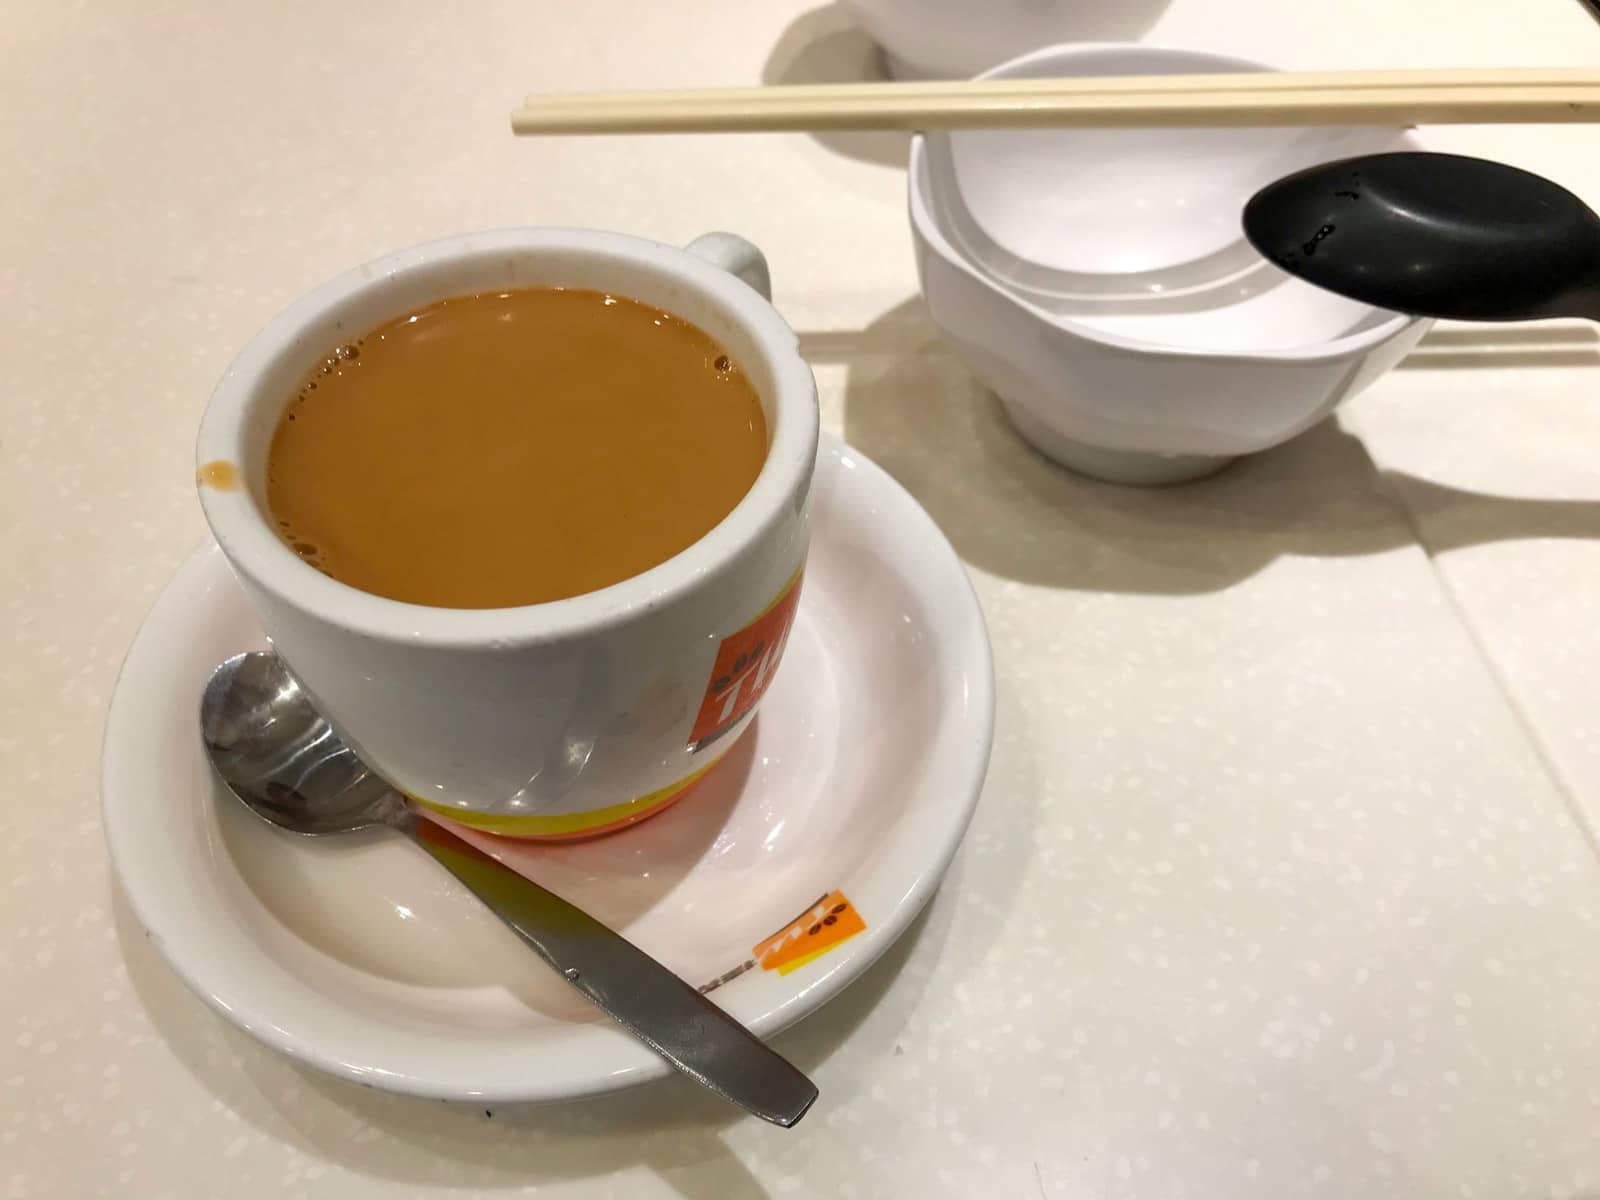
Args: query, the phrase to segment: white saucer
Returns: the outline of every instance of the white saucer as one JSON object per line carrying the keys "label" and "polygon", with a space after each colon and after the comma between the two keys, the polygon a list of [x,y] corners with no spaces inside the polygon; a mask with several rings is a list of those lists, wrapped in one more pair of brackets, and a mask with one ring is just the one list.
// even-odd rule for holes
{"label": "white saucer", "polygon": [[[818,463],[813,543],[799,613],[782,668],[754,725],[701,790],[664,814],[612,837],[568,846],[517,846],[513,864],[609,923],[696,985],[731,975],[712,996],[758,1034],[770,1035],[815,1010],[863,972],[901,933],[931,895],[966,827],[981,787],[993,734],[993,672],[984,620],[961,563],[925,511],[880,469],[835,439],[824,437]],[[263,643],[261,632],[217,548],[207,545],[183,564],[136,636],[116,688],[105,733],[102,785],[105,829],[114,866],[139,921],[179,975],[221,1014],[274,1048],[324,1071],[395,1091],[440,1098],[547,1101],[617,1089],[667,1074],[665,1063],[604,1021],[419,849],[383,830],[318,841],[284,834],[258,821],[219,788],[201,754],[196,713],[201,686],[215,662]],[[835,890],[855,908],[866,928],[786,973],[752,964],[754,947]]]}

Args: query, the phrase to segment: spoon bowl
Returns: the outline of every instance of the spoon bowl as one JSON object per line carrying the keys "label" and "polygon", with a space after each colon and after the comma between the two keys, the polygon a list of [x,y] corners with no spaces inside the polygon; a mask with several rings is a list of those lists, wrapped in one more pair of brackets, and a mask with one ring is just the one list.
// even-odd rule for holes
{"label": "spoon bowl", "polygon": [[1349,158],[1300,170],[1262,188],[1248,201],[1242,218],[1246,235],[1260,253],[1288,273],[1339,295],[1410,315],[1477,321],[1512,321],[1564,317],[1600,319],[1600,216],[1573,193],[1538,175],[1489,160],[1440,153],[1404,152]]}
{"label": "spoon bowl", "polygon": [[275,655],[257,652],[238,655],[219,665],[209,679],[201,701],[202,734],[210,758],[231,791],[250,808],[282,828],[305,835],[337,834],[380,824],[403,826],[411,814],[402,796],[377,776],[345,745],[311,701],[300,683]]}

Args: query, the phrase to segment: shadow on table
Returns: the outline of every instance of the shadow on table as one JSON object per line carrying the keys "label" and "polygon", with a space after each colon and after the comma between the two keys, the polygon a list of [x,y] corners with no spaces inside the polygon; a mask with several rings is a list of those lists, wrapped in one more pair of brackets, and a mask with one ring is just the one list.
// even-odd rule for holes
{"label": "shadow on table", "polygon": [[[746,1121],[765,1138],[808,1137],[807,1123],[795,1131],[768,1129],[678,1076],[619,1093],[562,1105],[467,1105],[393,1095],[322,1075],[280,1057],[208,1011],[161,961],[117,888],[112,889],[114,924],[135,993],[157,1031],[188,1072],[214,1097],[254,1128],[321,1161],[358,1174],[410,1184],[485,1189],[608,1176],[631,1169],[650,1169],[688,1200],[764,1200],[769,1194],[729,1147],[721,1134],[736,1122]],[[824,1009],[774,1040],[779,1050],[813,1076],[870,1016],[878,1054],[900,1053],[901,1030],[919,1001],[926,973],[891,992],[913,953],[934,962],[956,912],[960,857],[940,893],[880,960]],[[821,1075],[818,1113],[808,1118],[821,1133],[823,1112],[870,1084],[871,1062],[849,1071]],[[1013,864],[1002,869],[1012,887],[1022,871]]]}
{"label": "shadow on table", "polygon": [[[769,85],[875,82],[889,79],[881,52],[841,4],[833,3],[803,13],[783,31],[770,53],[762,71],[762,82]],[[841,155],[879,165],[904,167],[908,161],[910,134],[904,131],[818,132],[812,135],[820,144]]]}
{"label": "shadow on table", "polygon": [[[896,477],[929,510],[965,561],[993,575],[1043,586],[1124,593],[1193,594],[1222,590],[1286,556],[1345,557],[1379,553],[1418,541],[1412,519],[1396,500],[1395,490],[1419,500],[1418,517],[1448,512],[1452,519],[1441,539],[1423,538],[1428,550],[1530,537],[1600,537],[1600,503],[1529,500],[1454,489],[1378,470],[1360,440],[1329,420],[1273,451],[1250,456],[1208,479],[1169,488],[1136,488],[1102,483],[1072,474],[1032,450],[1010,426],[996,398],[980,386],[941,341],[920,300],[913,297],[860,332],[801,332],[801,351],[811,362],[846,366],[845,437]],[[1589,353],[1578,339],[1563,334],[1561,352]],[[1520,354],[1531,344],[1512,339]]]}

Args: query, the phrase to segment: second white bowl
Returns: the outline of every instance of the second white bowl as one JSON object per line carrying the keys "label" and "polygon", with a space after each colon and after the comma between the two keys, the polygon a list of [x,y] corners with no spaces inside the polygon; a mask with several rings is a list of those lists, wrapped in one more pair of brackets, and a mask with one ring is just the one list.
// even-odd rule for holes
{"label": "second white bowl", "polygon": [[1065,42],[1133,38],[1143,33],[1166,6],[1165,0],[895,0],[843,0],[860,25],[883,49],[892,73],[899,78],[967,78],[1035,47]]}

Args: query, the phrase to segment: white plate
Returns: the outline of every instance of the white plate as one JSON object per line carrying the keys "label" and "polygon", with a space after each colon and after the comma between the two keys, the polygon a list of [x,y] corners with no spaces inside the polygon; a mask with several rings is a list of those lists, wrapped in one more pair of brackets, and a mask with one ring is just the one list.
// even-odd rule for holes
{"label": "white plate", "polygon": [[[961,563],[927,514],[880,469],[835,439],[825,437],[818,462],[813,543],[797,620],[783,666],[752,729],[697,793],[662,815],[610,838],[561,847],[517,846],[514,864],[620,930],[692,983],[705,984],[737,970],[712,996],[758,1034],[770,1035],[815,1010],[865,970],[905,928],[930,896],[965,831],[985,774],[993,727],[992,669],[986,627]],[[212,665],[263,640],[218,550],[208,545],[184,563],[135,638],[116,688],[105,733],[102,792],[110,856],[137,918],[178,974],[220,1013],[274,1048],[317,1068],[379,1087],[431,1097],[545,1101],[613,1090],[667,1074],[667,1066],[596,1013],[417,848],[384,830],[315,840],[286,835],[253,818],[216,785],[200,751],[196,704]],[[754,947],[832,891],[843,892],[866,928],[787,974],[751,964]]]}

